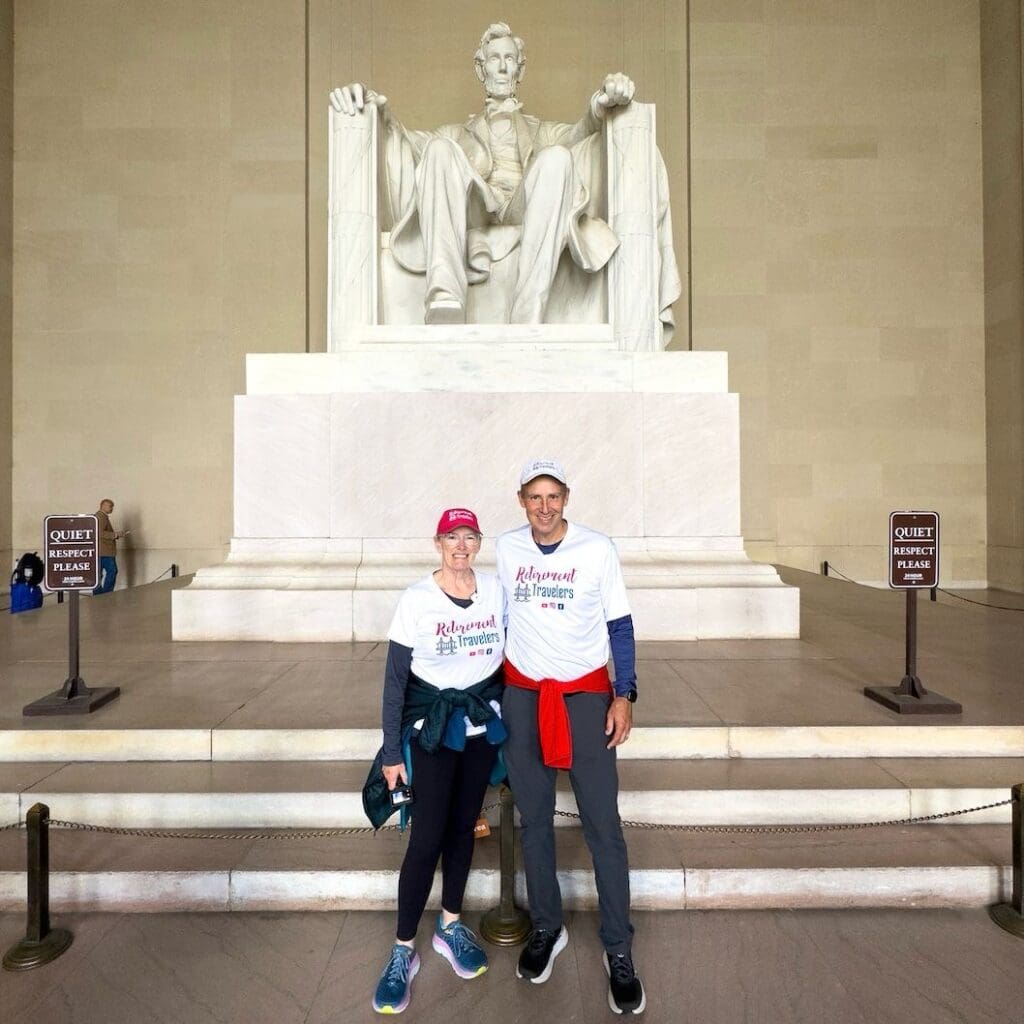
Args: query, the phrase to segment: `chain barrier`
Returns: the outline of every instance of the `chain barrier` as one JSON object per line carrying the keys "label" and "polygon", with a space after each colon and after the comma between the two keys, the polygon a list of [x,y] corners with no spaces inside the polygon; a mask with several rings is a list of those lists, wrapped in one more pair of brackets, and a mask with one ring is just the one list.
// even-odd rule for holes
{"label": "chain barrier", "polygon": [[[146,585],[151,585],[162,580],[168,573],[172,573],[172,579],[177,566],[174,563]],[[0,613],[10,611],[11,605],[9,603],[5,605],[0,605]],[[43,593],[44,600],[52,595],[49,593]],[[57,602],[60,603],[60,597]],[[0,827],[0,831],[4,830]]]}
{"label": "chain barrier", "polygon": [[994,609],[1019,612],[1024,612],[1024,607],[1018,607],[997,605],[979,601],[956,594],[939,587],[937,591],[958,600],[968,603]]}
{"label": "chain barrier", "polygon": [[150,581],[148,585],[151,585],[163,579],[168,573],[172,573],[176,567],[174,563],[166,569],[158,576],[154,579]]}
{"label": "chain barrier", "polygon": [[828,560],[826,576],[830,576],[834,574],[846,581],[868,589],[876,589],[869,586],[849,577],[840,570],[836,568],[833,562]]}
{"label": "chain barrier", "polygon": [[370,834],[398,830],[398,825],[386,825],[377,830],[369,826],[344,828],[299,830],[285,829],[272,832],[245,831],[241,832],[214,831],[200,832],[150,828],[138,828],[96,825],[89,823],[51,819],[48,823],[50,828],[81,831],[126,836],[167,839],[236,840],[300,840]]}
{"label": "chain barrier", "polygon": [[[936,591],[956,600],[983,607],[1014,612],[1024,612],[1024,607],[1016,606],[1008,606],[993,604],[962,596],[940,587],[935,587]],[[827,561],[827,575],[830,576],[834,574],[846,581],[868,589],[877,589],[854,579],[850,577],[837,568],[833,562]]]}
{"label": "chain barrier", "polygon": [[[360,835],[371,835],[377,832],[398,831],[399,825],[385,825],[376,830],[370,826],[357,826],[325,829],[325,828],[300,830],[284,828],[272,832],[244,831],[229,832],[213,830],[202,832],[166,829],[105,826],[88,823],[51,819],[47,822],[51,828],[127,836],[169,839],[240,840],[300,840]],[[481,808],[480,815],[500,806],[497,802]]]}
{"label": "chain barrier", "polygon": [[21,829],[25,827],[24,822],[16,822],[4,826],[0,826],[0,832],[2,832],[10,830]]}
{"label": "chain barrier", "polygon": [[[969,808],[914,817],[867,822],[791,825],[743,825],[739,826],[656,823],[622,820],[623,828],[635,828],[639,830],[658,830],[718,834],[782,834],[831,832],[918,824],[946,819],[1004,806],[1011,805],[1012,799],[1001,801]],[[555,815],[579,820],[580,816],[576,813],[556,810]]]}
{"label": "chain barrier", "polygon": [[[963,809],[907,818],[873,821],[824,824],[760,825],[708,825],[647,822],[623,819],[621,823],[624,828],[642,830],[657,830],[712,834],[805,834],[912,825],[938,821],[1010,805],[1012,800],[1005,800]],[[377,830],[367,826],[299,830],[287,828],[273,831],[186,831],[167,829],[106,826],[51,818],[48,823],[51,828],[126,836],[169,839],[236,840],[300,840],[374,834],[378,832],[397,831],[398,825],[386,825]],[[557,810],[554,816],[579,820],[579,813]],[[24,828],[23,822],[1,827],[0,831]],[[500,806],[496,803],[481,808],[481,815]]]}

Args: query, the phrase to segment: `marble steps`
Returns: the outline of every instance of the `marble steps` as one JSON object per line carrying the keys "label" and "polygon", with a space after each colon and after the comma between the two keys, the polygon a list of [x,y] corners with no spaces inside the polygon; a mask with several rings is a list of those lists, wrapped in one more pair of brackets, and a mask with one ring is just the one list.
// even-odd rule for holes
{"label": "marble steps", "polygon": [[[1024,757],[1024,725],[917,724],[638,726],[619,755],[622,760],[653,759],[739,759],[961,758]],[[118,762],[173,761],[212,762],[293,761],[298,753],[307,761],[366,761],[372,758],[380,742],[379,728],[309,728],[149,727],[144,723],[128,728],[97,728],[86,722],[72,726],[51,718],[27,728],[0,729],[0,764],[22,762]]]}
{"label": "marble steps", "polygon": [[[633,904],[638,909],[813,907],[922,907],[981,906],[1009,898],[1011,879],[1010,828],[996,825],[917,825],[805,834],[718,834],[628,830]],[[264,839],[204,840],[140,838],[54,829],[50,834],[51,902],[53,911],[132,911],[393,909],[405,837],[395,833],[322,839]],[[591,909],[597,904],[592,873],[580,829],[559,829],[557,835],[560,879],[567,908]],[[467,910],[476,911],[495,905],[499,895],[499,843],[494,835],[478,842],[467,894]],[[24,835],[0,832],[0,911],[16,911],[25,907]],[[519,875],[516,888],[523,903],[523,879]],[[437,886],[430,905],[438,905]]]}
{"label": "marble steps", "polygon": [[[1024,780],[1024,758],[805,759],[623,760],[620,764],[620,813],[627,820],[667,824],[772,824],[889,821],[1006,801],[1013,783]],[[142,762],[0,764],[0,825],[21,820],[34,802],[46,803],[54,819],[136,828],[301,828],[365,826],[360,794],[367,767],[366,761],[269,762],[218,763]],[[1011,817],[1006,806],[951,819],[956,825],[1007,824]],[[577,808],[566,774],[559,777],[558,808],[573,813]],[[561,825],[576,826],[575,819],[559,819]],[[496,802],[496,792],[490,792],[486,803]]]}

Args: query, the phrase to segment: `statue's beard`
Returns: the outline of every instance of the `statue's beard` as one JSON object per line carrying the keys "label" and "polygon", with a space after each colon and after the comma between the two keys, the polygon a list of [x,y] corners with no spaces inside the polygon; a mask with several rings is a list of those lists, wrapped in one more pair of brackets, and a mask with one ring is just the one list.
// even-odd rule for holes
{"label": "statue's beard", "polygon": [[517,87],[518,83],[515,79],[506,81],[485,81],[485,91],[488,98],[500,100],[508,98],[517,98]]}

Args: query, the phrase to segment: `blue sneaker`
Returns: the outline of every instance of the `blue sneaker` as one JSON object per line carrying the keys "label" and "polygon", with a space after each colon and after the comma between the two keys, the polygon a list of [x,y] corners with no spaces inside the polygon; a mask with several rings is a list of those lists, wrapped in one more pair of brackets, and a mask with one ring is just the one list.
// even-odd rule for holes
{"label": "blue sneaker", "polygon": [[445,927],[442,923],[442,917],[439,915],[432,941],[433,948],[445,958],[459,977],[466,979],[478,976],[488,969],[488,957],[478,942],[474,933],[459,920]]}
{"label": "blue sneaker", "polygon": [[393,947],[378,984],[372,1004],[375,1011],[384,1014],[397,1014],[405,1010],[409,1003],[411,992],[411,984],[420,967],[419,957],[411,947],[396,943]]}

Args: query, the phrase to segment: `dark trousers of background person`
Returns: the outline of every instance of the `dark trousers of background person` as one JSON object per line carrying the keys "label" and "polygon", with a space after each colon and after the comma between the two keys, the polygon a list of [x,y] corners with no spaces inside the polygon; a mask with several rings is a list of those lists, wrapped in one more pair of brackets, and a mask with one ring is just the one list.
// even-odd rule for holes
{"label": "dark trousers of background person", "polygon": [[474,830],[497,754],[497,748],[481,735],[467,738],[465,750],[460,753],[443,747],[432,755],[423,751],[416,739],[411,742],[413,803],[409,844],[400,873],[398,896],[399,904],[397,938],[402,941],[413,941],[429,894],[439,858],[442,870],[442,907],[451,913],[461,913],[463,897],[473,854]]}
{"label": "dark trousers of background person", "polygon": [[[630,895],[628,857],[617,805],[618,785],[615,749],[608,750],[604,730],[610,695],[581,692],[565,696],[572,737],[572,765],[569,776],[579,810],[584,837],[592,856],[600,911],[600,938],[609,954],[630,953],[634,929],[629,918]],[[554,816],[557,770],[544,765],[540,748],[538,726],[538,693],[508,685],[502,701],[502,717],[508,731],[504,752],[510,786],[521,821],[521,842],[531,919],[534,928],[556,931],[563,925],[561,895],[556,872]]]}
{"label": "dark trousers of background person", "polygon": [[100,556],[100,584],[93,591],[94,596],[110,592],[114,589],[118,572],[116,558],[112,556]]}

